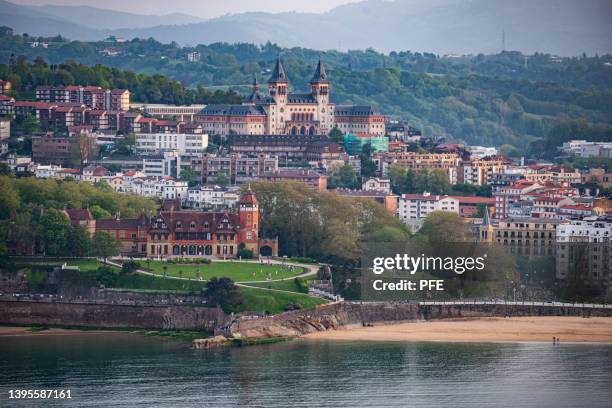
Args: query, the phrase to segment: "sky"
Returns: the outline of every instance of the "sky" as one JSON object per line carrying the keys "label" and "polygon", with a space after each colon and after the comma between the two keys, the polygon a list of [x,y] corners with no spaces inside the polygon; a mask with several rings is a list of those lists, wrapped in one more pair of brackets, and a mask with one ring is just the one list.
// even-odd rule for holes
{"label": "sky", "polygon": [[171,0],[83,0],[8,0],[15,3],[25,5],[43,5],[47,4],[62,5],[86,5],[101,8],[130,12],[140,14],[152,14],[163,15],[177,12],[194,15],[203,18],[213,18],[229,13],[237,13],[249,11],[276,12],[296,11],[305,12],[314,12],[318,13],[327,11],[339,5],[359,1],[357,0]]}

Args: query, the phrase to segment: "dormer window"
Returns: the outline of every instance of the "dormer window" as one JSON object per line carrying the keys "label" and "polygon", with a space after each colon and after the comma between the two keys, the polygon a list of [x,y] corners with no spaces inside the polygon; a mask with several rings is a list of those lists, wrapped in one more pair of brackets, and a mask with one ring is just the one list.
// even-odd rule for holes
{"label": "dormer window", "polygon": [[182,227],[182,223],[179,221],[176,222],[176,227],[177,229],[181,229]]}
{"label": "dormer window", "polygon": [[204,224],[204,228],[207,229],[209,228],[209,226],[208,222],[205,222]]}
{"label": "dormer window", "polygon": [[196,223],[192,221],[190,224],[190,228],[193,229],[197,228],[196,227]]}

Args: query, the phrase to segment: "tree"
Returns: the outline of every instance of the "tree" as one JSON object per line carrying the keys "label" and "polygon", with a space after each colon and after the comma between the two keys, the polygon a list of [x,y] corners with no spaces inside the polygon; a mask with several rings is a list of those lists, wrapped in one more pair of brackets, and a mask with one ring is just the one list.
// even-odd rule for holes
{"label": "tree", "polygon": [[221,187],[226,187],[229,185],[230,181],[228,176],[224,173],[220,173],[214,180],[214,184],[215,184]]}
{"label": "tree", "polygon": [[243,297],[238,288],[230,278],[222,278],[212,277],[206,284],[206,295],[209,303],[214,306],[220,305],[225,312],[233,312],[238,311],[244,305]]}
{"label": "tree", "polygon": [[418,233],[419,238],[430,245],[434,250],[442,249],[448,243],[466,242],[466,224],[458,214],[444,211],[434,211],[428,215]]}
{"label": "tree", "polygon": [[70,241],[72,233],[72,227],[71,227],[68,219],[64,213],[55,209],[48,209],[40,219],[40,224],[41,235],[43,236],[45,248],[45,255],[50,256],[59,256],[71,254]]}
{"label": "tree", "polygon": [[91,212],[94,219],[98,220],[99,219],[108,219],[112,217],[112,215],[110,212],[103,208],[98,205],[93,205],[90,209]]}
{"label": "tree", "polygon": [[136,144],[136,137],[134,133],[128,133],[118,144],[118,152],[122,154],[131,155],[133,154]]}
{"label": "tree", "polygon": [[0,194],[0,219],[6,219],[10,217],[11,213],[17,209],[20,205],[20,197],[18,192],[15,188],[12,182],[10,177],[6,176],[0,176],[0,191],[2,191],[2,194]]}
{"label": "tree", "polygon": [[32,133],[36,133],[41,131],[40,123],[36,116],[32,115],[27,115],[21,122],[17,127],[26,134],[31,135]]}
{"label": "tree", "polygon": [[97,231],[94,235],[92,241],[92,250],[94,256],[102,258],[105,264],[109,257],[116,256],[120,253],[120,242],[115,239],[111,234],[105,232]]}
{"label": "tree", "polygon": [[329,138],[333,141],[342,145],[344,137],[344,133],[336,126],[335,125],[329,133]]}
{"label": "tree", "polygon": [[70,255],[78,257],[84,257],[90,252],[91,248],[91,242],[88,232],[83,228],[77,227],[73,228],[68,238],[68,246],[70,249]]}
{"label": "tree", "polygon": [[346,164],[333,171],[330,179],[330,183],[331,187],[336,188],[342,188],[355,189],[359,187],[359,182],[355,173],[352,166],[348,164]]}
{"label": "tree", "polygon": [[361,166],[361,175],[365,177],[370,177],[374,176],[377,170],[377,166],[371,159],[373,151],[371,144],[368,143],[363,146],[362,153],[360,154]]}
{"label": "tree", "polygon": [[200,180],[200,175],[196,172],[190,167],[188,167],[181,170],[181,178],[188,181],[188,186],[191,187],[195,186],[195,185],[199,184]]}

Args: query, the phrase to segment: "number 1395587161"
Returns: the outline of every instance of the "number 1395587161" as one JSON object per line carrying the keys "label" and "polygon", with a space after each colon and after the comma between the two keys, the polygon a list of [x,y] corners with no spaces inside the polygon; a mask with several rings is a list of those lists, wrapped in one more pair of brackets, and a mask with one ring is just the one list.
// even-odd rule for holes
{"label": "number 1395587161", "polygon": [[17,389],[8,391],[9,399],[72,399],[71,390],[59,389]]}

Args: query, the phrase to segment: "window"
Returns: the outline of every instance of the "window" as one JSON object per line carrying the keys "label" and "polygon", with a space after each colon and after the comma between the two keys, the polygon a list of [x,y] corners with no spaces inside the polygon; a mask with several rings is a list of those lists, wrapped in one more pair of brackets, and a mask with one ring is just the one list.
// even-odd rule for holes
{"label": "window", "polygon": [[179,221],[176,222],[176,227],[177,229],[181,229],[182,227],[182,223]]}

